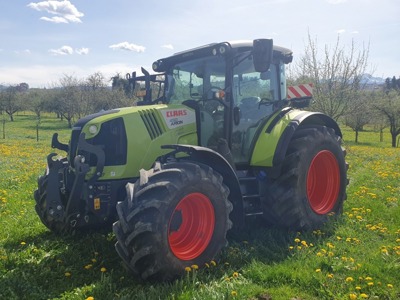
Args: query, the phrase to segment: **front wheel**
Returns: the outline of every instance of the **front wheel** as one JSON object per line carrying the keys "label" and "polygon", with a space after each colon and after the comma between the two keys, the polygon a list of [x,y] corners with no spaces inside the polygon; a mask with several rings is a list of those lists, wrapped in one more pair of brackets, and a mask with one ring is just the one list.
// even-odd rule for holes
{"label": "front wheel", "polygon": [[47,201],[49,201],[47,191],[48,179],[48,175],[43,175],[38,178],[38,189],[34,193],[35,205],[35,209],[40,219],[45,226],[53,232],[59,234],[71,231],[70,225],[61,221],[54,219],[50,213],[47,208]]}
{"label": "front wheel", "polygon": [[232,227],[229,215],[232,210],[232,205],[228,200],[229,189],[222,183],[222,177],[208,166],[190,162],[179,162],[160,165],[148,171],[142,171],[139,180],[133,185],[127,184],[128,196],[126,200],[117,204],[117,209],[119,220],[114,223],[113,229],[117,237],[116,250],[130,270],[143,279],[154,280],[171,280],[184,273],[186,267],[194,265],[201,267],[215,258],[227,243],[226,238],[227,231]]}
{"label": "front wheel", "polygon": [[297,230],[305,230],[318,228],[327,222],[329,216],[341,214],[344,200],[346,199],[347,173],[347,165],[345,161],[345,152],[341,145],[341,138],[336,135],[334,130],[323,126],[310,125],[299,128],[295,133],[290,143],[282,165],[281,175],[276,179],[268,181],[262,188],[262,198],[263,214],[268,223]]}

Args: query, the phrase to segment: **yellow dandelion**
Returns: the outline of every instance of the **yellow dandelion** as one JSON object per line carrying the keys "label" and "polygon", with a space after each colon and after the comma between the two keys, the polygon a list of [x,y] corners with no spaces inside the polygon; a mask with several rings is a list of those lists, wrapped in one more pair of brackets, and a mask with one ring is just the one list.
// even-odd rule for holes
{"label": "yellow dandelion", "polygon": [[297,238],[293,240],[295,241],[293,242],[299,243],[302,241],[298,238]]}
{"label": "yellow dandelion", "polygon": [[97,261],[94,257],[91,261],[94,263],[98,262]]}
{"label": "yellow dandelion", "polygon": [[361,292],[360,297],[365,299],[368,298],[368,295],[364,293],[362,293]]}
{"label": "yellow dandelion", "polygon": [[71,275],[71,273],[69,272],[65,272],[64,276],[65,274],[65,277],[70,277]]}
{"label": "yellow dandelion", "polygon": [[197,270],[199,268],[198,265],[195,264],[190,267],[194,270]]}
{"label": "yellow dandelion", "polygon": [[373,278],[368,276],[364,279],[367,281],[371,281]]}
{"label": "yellow dandelion", "polygon": [[92,300],[96,299],[92,296],[90,296],[85,299],[87,300]]}
{"label": "yellow dandelion", "polygon": [[218,264],[213,260],[209,263],[213,266],[216,266]]}
{"label": "yellow dandelion", "polygon": [[192,271],[191,270],[191,267],[185,267],[185,271],[188,272]]}
{"label": "yellow dandelion", "polygon": [[237,296],[237,292],[236,291],[232,291],[231,294],[234,298],[235,297]]}
{"label": "yellow dandelion", "polygon": [[360,289],[361,291],[361,287],[360,286],[356,286],[355,289],[359,291]]}
{"label": "yellow dandelion", "polygon": [[23,245],[26,245],[26,242],[23,241],[19,244]]}
{"label": "yellow dandelion", "polygon": [[209,268],[211,266],[207,263],[205,263],[206,268]]}
{"label": "yellow dandelion", "polygon": [[344,280],[347,282],[351,282],[355,280],[351,277],[348,277]]}
{"label": "yellow dandelion", "polygon": [[321,269],[316,269],[315,272],[320,273],[321,271]]}
{"label": "yellow dandelion", "polygon": [[230,277],[225,277],[225,279],[224,280],[228,282],[230,281]]}
{"label": "yellow dandelion", "polygon": [[108,270],[104,267],[103,267],[99,270],[104,273],[105,272]]}
{"label": "yellow dandelion", "polygon": [[238,272],[234,272],[232,276],[235,278],[238,278],[239,277],[239,273]]}
{"label": "yellow dandelion", "polygon": [[331,273],[327,275],[327,278],[330,278],[331,279],[335,276]]}
{"label": "yellow dandelion", "polygon": [[368,282],[367,285],[369,286],[373,286],[375,284],[372,282]]}
{"label": "yellow dandelion", "polygon": [[349,295],[349,299],[353,300],[357,299],[357,295],[354,293],[350,293]]}
{"label": "yellow dandelion", "polygon": [[91,269],[93,265],[91,264],[89,264],[83,267],[87,270]]}
{"label": "yellow dandelion", "polygon": [[393,285],[391,284],[387,284],[388,289],[389,288],[393,288]]}

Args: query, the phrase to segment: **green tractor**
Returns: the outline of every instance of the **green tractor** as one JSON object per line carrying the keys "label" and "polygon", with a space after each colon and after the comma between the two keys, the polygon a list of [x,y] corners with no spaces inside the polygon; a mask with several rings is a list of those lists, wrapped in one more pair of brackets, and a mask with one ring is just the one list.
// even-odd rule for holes
{"label": "green tractor", "polygon": [[185,267],[193,265],[203,266],[215,258],[227,243],[227,232],[231,229],[241,229],[249,217],[261,215],[270,224],[295,230],[308,230],[321,227],[331,216],[340,214],[346,197],[347,169],[344,150],[341,145],[341,132],[337,123],[322,113],[300,110],[309,104],[310,97],[292,98],[287,95],[285,65],[292,61],[292,52],[288,49],[276,46],[268,39],[259,39],[252,41],[225,42],[211,44],[179,53],[153,63],[154,75],[142,69],[144,76],[127,75],[134,94],[142,99],[137,106],[108,110],[84,117],[73,126],[69,145],[59,142],[57,134],[53,136],[52,147],[67,152],[66,158],[53,153],[47,157],[47,171],[38,180],[38,188],[35,192],[36,210],[42,222],[53,232],[62,233],[84,228],[103,227],[114,222],[113,229],[117,239],[115,247],[127,267],[140,278],[147,280],[170,280],[184,273]]}

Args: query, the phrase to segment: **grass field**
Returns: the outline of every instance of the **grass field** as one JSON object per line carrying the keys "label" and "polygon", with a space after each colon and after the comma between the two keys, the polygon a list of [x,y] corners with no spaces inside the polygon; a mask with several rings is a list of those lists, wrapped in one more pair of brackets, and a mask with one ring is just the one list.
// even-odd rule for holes
{"label": "grass field", "polygon": [[383,142],[379,142],[379,134],[371,131],[360,132],[359,144],[353,144],[354,133],[344,128],[344,138],[347,151],[347,160],[350,164],[348,194],[343,216],[337,221],[318,231],[302,233],[251,226],[238,237],[231,238],[229,246],[217,260],[211,262],[201,270],[193,265],[184,278],[169,284],[150,284],[136,281],[122,266],[119,258],[114,250],[115,236],[109,231],[95,232],[64,237],[55,236],[40,222],[34,210],[33,193],[38,175],[44,172],[46,155],[52,152],[50,145],[51,134],[58,130],[61,140],[67,143],[69,134],[66,123],[49,116],[42,117],[39,132],[39,141],[37,141],[35,116],[26,113],[15,117],[15,122],[6,122],[5,127],[5,140],[0,130],[0,299],[265,299],[400,299],[400,210],[399,205],[400,181],[400,149],[390,148],[390,134],[385,133]]}

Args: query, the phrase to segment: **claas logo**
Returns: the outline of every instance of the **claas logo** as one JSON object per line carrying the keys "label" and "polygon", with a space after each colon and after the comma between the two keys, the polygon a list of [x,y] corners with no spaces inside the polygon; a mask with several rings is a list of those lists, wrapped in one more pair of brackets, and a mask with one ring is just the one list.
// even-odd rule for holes
{"label": "claas logo", "polygon": [[170,110],[172,111],[167,111],[166,113],[166,117],[169,118],[182,116],[186,116],[187,115],[187,111],[185,110]]}

